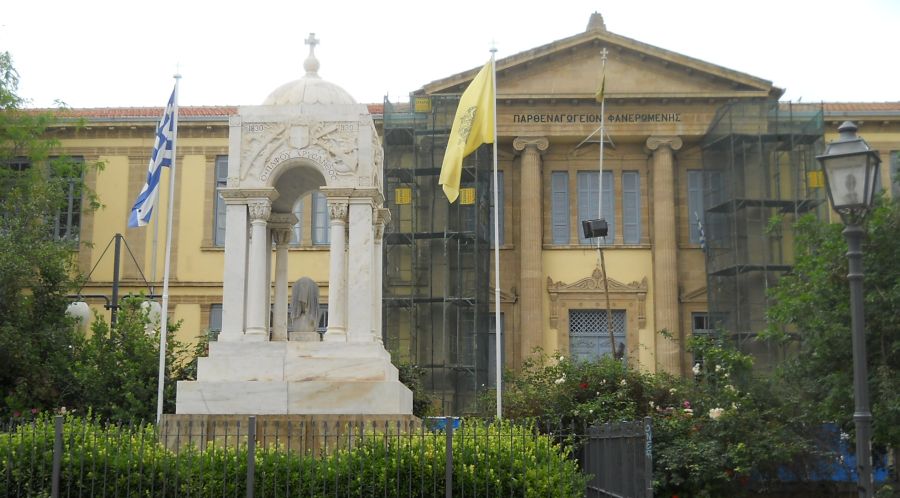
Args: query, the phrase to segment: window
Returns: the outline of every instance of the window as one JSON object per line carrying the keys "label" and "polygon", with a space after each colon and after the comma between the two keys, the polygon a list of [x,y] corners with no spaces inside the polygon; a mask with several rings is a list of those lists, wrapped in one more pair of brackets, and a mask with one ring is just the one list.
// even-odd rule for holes
{"label": "window", "polygon": [[570,235],[569,214],[568,172],[562,171],[555,171],[551,173],[551,207],[552,229],[552,240],[553,244],[568,244]]}
{"label": "window", "polygon": [[209,311],[208,338],[211,341],[216,341],[222,328],[222,304],[212,304]]}
{"label": "window", "polygon": [[692,318],[692,335],[708,335],[713,332],[708,313],[702,312],[694,312],[691,314]]}
{"label": "window", "polygon": [[[51,174],[54,181],[58,182],[59,187],[64,194],[54,220],[53,237],[58,240],[79,241],[82,202],[83,168],[84,158],[79,156],[65,159],[66,166],[63,173],[53,169]],[[59,158],[51,158],[52,162]]]}
{"label": "window", "polygon": [[640,243],[641,236],[640,213],[640,187],[639,172],[635,171],[627,171],[622,173],[622,196],[623,242],[626,244],[636,244]]}
{"label": "window", "polygon": [[[487,351],[488,356],[487,365],[487,378],[486,387],[491,388],[496,388],[497,367],[496,358],[496,319],[495,314],[491,311],[489,320]],[[500,312],[500,325],[502,333],[500,337],[501,343],[501,365],[505,365],[505,339],[508,332],[505,326],[505,320],[504,313]]]}
{"label": "window", "polygon": [[330,217],[328,212],[327,199],[325,195],[320,192],[313,192],[312,197],[312,241],[313,245],[330,245]]}
{"label": "window", "polygon": [[704,220],[705,216],[703,198],[703,170],[688,170],[688,207],[690,238],[690,243],[695,244],[700,244],[700,222]]}
{"label": "window", "polygon": [[896,200],[900,200],[900,151],[891,151],[889,158],[890,162],[890,174],[889,176],[891,188],[892,198]]}
{"label": "window", "polygon": [[301,245],[302,239],[302,233],[304,208],[305,196],[297,199],[293,207],[292,212],[298,220],[292,229],[292,234],[290,244],[293,245]]}
{"label": "window", "polygon": [[214,199],[215,199],[213,220],[214,220],[214,238],[213,242],[215,246],[224,246],[225,242],[225,219],[226,205],[223,198],[217,189],[227,186],[228,157],[224,155],[216,156],[215,167],[215,180],[214,184],[215,188]]}
{"label": "window", "polygon": [[[47,163],[48,178],[47,183],[48,187],[58,189],[59,197],[52,200],[58,203],[55,213],[46,219],[49,228],[48,235],[56,240],[78,242],[80,237],[80,228],[83,188],[84,158],[80,156],[72,157],[50,157]],[[32,166],[31,160],[26,157],[16,157],[2,163],[2,167],[7,170],[22,173],[30,170]],[[0,175],[0,194],[13,189],[19,183],[19,174],[8,175]]]}
{"label": "window", "polygon": [[[595,361],[611,353],[611,346],[607,327],[606,310],[569,310],[569,326],[570,354],[574,361]],[[612,310],[612,319],[613,333],[617,349],[623,353],[626,351],[626,312],[622,310]]]}
{"label": "window", "polygon": [[[599,218],[598,212],[599,196],[599,181],[600,177],[599,172],[589,171],[580,171],[577,173],[578,203],[579,220],[586,220]],[[607,237],[599,240],[601,243],[612,244],[615,237],[615,220],[613,180],[612,171],[603,171],[603,210],[602,217],[607,221],[609,229]],[[591,244],[592,240],[584,239],[582,230],[579,230],[579,239],[581,244]]]}
{"label": "window", "polygon": [[[491,234],[491,241],[492,247],[496,247],[499,239],[499,247],[504,244],[504,233],[505,229],[504,216],[504,174],[501,170],[497,172],[499,185],[497,191],[497,196],[499,204],[498,210],[499,220],[499,238],[498,238],[494,232],[494,215],[493,190],[491,191],[490,198],[490,216],[489,221],[490,225],[489,229]],[[491,187],[494,188],[493,181],[493,175],[491,175]]]}

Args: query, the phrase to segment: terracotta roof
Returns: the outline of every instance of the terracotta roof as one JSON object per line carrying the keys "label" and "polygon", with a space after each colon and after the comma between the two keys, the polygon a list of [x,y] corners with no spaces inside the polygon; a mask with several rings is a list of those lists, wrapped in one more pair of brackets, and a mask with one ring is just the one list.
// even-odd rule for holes
{"label": "terracotta roof", "polygon": [[895,112],[900,112],[900,102],[883,102],[861,103],[855,103],[850,102],[846,103],[824,103],[825,112],[838,112],[842,111],[847,112],[878,112],[882,111]]}
{"label": "terracotta roof", "polygon": [[[158,120],[163,111],[163,107],[113,107],[109,108],[75,108],[62,110],[50,109],[29,109],[29,111],[40,112],[55,112],[62,118],[81,118],[89,120]],[[189,120],[201,120],[205,118],[226,118],[231,115],[237,114],[238,106],[182,106],[178,108],[179,118],[185,118]],[[366,104],[371,115],[379,115],[383,113],[383,103]]]}
{"label": "terracotta roof", "polygon": [[[900,102],[825,102],[821,103],[790,103],[796,109],[815,111],[822,109],[826,115],[845,114],[889,114],[900,113]],[[785,102],[781,104],[787,105],[789,103]]]}

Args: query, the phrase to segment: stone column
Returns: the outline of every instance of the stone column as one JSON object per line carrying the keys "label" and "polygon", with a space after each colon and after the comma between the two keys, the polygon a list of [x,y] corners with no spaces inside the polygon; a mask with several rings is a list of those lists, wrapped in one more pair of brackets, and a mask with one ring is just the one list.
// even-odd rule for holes
{"label": "stone column", "polygon": [[682,333],[679,320],[676,220],[674,164],[673,160],[674,152],[680,149],[683,144],[682,139],[675,136],[669,137],[651,137],[647,139],[646,146],[652,153],[652,182],[653,216],[652,249],[653,260],[655,327],[657,332],[665,330],[671,335],[667,338],[661,335],[656,335],[655,348],[657,369],[677,375],[682,374]]}
{"label": "stone column", "polygon": [[347,291],[349,303],[353,303],[352,309],[348,307],[347,342],[372,342],[373,300],[374,294],[373,289],[374,269],[372,264],[374,248],[373,198],[363,194],[357,197],[351,197],[349,204],[349,274]]}
{"label": "stone column", "polygon": [[383,319],[383,305],[382,301],[383,295],[383,236],[385,227],[391,222],[391,214],[389,209],[381,208],[376,209],[374,265],[374,294],[375,294],[373,310],[375,318],[373,322],[373,334],[376,342],[383,343],[382,331]]}
{"label": "stone column", "polygon": [[251,224],[251,233],[247,282],[247,327],[244,340],[263,341],[268,341],[267,319],[268,311],[265,306],[268,301],[270,285],[270,277],[267,271],[267,262],[271,247],[271,242],[268,236],[267,224],[271,211],[271,200],[267,198],[255,198],[248,201]]}
{"label": "stone column", "polygon": [[520,165],[521,179],[520,207],[519,274],[519,297],[521,358],[525,359],[533,353],[534,348],[543,345],[543,335],[544,323],[542,313],[543,274],[542,269],[542,229],[543,223],[542,210],[541,153],[549,147],[549,139],[542,137],[518,137],[513,142],[514,149],[522,152]]}
{"label": "stone column", "polygon": [[242,339],[245,325],[246,274],[247,266],[248,232],[248,217],[246,200],[237,192],[223,190],[222,194],[226,204],[226,223],[223,286],[222,315],[222,328],[218,338],[219,341],[237,341]]}
{"label": "stone column", "polygon": [[273,313],[273,326],[272,341],[288,341],[288,245],[291,239],[292,227],[296,222],[296,217],[292,214],[279,213],[271,216],[271,228],[276,247],[275,276],[274,304]]}
{"label": "stone column", "polygon": [[324,340],[332,342],[346,342],[347,338],[347,260],[345,256],[346,246],[345,238],[348,213],[348,198],[333,198],[329,197],[328,203],[330,219],[330,260],[328,310],[328,323]]}

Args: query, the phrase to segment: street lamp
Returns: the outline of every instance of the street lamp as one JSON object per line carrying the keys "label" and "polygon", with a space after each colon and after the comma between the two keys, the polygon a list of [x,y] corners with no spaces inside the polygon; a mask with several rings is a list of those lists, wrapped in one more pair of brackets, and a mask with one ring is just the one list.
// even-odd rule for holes
{"label": "street lamp", "polygon": [[856,135],[857,125],[847,120],[838,128],[840,135],[838,139],[827,145],[825,153],[817,157],[824,172],[827,192],[835,211],[839,213],[845,225],[843,232],[848,244],[849,281],[851,310],[855,411],[853,417],[856,429],[856,448],[859,497],[872,498],[874,489],[872,474],[871,448],[870,444],[872,420],[869,403],[863,296],[863,275],[861,242],[864,232],[861,225],[872,206],[880,161],[879,151],[872,150],[864,140]]}

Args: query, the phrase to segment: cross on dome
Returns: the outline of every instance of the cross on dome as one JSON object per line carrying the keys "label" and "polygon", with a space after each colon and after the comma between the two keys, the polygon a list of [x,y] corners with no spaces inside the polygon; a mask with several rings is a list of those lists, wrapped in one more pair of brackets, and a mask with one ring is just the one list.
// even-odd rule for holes
{"label": "cross on dome", "polygon": [[317,73],[320,66],[314,52],[316,46],[319,42],[314,33],[310,33],[308,38],[304,40],[304,43],[310,47],[309,55],[304,62],[304,67],[307,77],[314,77],[319,78]]}

